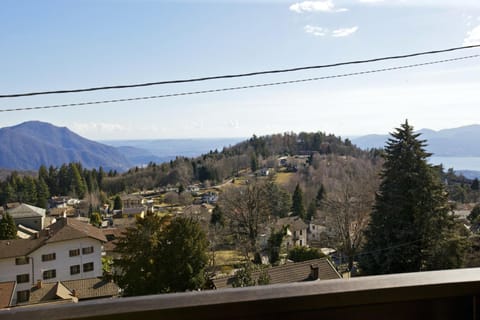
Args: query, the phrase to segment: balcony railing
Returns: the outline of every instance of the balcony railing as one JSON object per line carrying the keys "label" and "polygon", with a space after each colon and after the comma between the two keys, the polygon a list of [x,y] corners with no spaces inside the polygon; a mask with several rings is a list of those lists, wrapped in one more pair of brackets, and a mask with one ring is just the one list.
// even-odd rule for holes
{"label": "balcony railing", "polygon": [[50,304],[0,310],[0,319],[10,320],[33,319],[39,320],[72,319],[113,319],[117,320],[128,319],[271,319],[360,319],[479,319],[477,312],[480,294],[480,269],[459,269],[453,270],[354,278],[347,280],[329,280],[280,285],[263,286],[213,291],[194,292],[125,298],[92,300],[75,304]]}

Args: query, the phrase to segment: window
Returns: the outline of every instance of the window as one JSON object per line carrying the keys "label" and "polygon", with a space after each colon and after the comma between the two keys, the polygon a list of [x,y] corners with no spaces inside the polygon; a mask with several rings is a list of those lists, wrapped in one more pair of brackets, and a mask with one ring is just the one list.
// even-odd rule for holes
{"label": "window", "polygon": [[56,253],[49,253],[51,254],[46,254],[42,255],[42,261],[48,261],[55,260],[56,258]]}
{"label": "window", "polygon": [[88,263],[84,264],[83,265],[83,272],[86,272],[93,271],[94,267],[94,266],[93,262]]}
{"label": "window", "polygon": [[15,264],[18,265],[28,264],[29,262],[29,257],[20,257],[15,259]]}
{"label": "window", "polygon": [[300,235],[302,235],[302,230],[300,230]]}
{"label": "window", "polygon": [[18,291],[17,294],[17,303],[25,302],[29,301],[30,291],[28,290],[24,290],[22,291]]}
{"label": "window", "polygon": [[80,249],[72,249],[74,250],[69,250],[69,255],[70,257],[79,256],[80,254]]}
{"label": "window", "polygon": [[90,247],[82,248],[82,254],[89,254],[94,252],[94,247],[92,246]]}
{"label": "window", "polygon": [[16,279],[17,283],[24,283],[29,282],[29,274],[20,274],[22,275],[17,275]]}
{"label": "window", "polygon": [[72,275],[81,273],[80,272],[80,265],[72,265],[74,266],[70,266],[70,274]]}
{"label": "window", "polygon": [[50,269],[52,270],[47,270],[43,272],[43,279],[45,280],[53,278],[57,277],[56,276],[56,270],[54,269]]}

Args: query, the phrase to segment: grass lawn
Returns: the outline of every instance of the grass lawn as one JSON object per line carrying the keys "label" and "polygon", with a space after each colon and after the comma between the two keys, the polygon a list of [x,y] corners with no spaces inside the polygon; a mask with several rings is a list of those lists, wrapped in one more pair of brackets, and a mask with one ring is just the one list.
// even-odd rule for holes
{"label": "grass lawn", "polygon": [[240,252],[233,250],[221,250],[215,252],[215,264],[218,266],[228,265],[232,265],[243,261],[244,257],[240,253]]}
{"label": "grass lawn", "polygon": [[277,172],[275,179],[275,182],[280,185],[286,185],[292,177],[295,174],[291,172]]}

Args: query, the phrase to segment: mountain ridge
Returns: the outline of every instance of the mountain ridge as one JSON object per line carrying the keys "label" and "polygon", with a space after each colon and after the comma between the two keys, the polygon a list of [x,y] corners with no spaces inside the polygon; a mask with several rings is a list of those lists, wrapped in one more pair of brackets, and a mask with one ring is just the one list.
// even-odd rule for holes
{"label": "mountain ridge", "polygon": [[76,162],[81,162],[84,167],[89,168],[97,168],[100,166],[107,170],[115,170],[124,171],[133,165],[115,148],[84,138],[65,127],[58,127],[46,122],[36,121],[28,121],[17,125],[0,129],[0,167],[5,169],[26,170],[37,170],[41,165],[50,166],[60,166],[65,163]]}

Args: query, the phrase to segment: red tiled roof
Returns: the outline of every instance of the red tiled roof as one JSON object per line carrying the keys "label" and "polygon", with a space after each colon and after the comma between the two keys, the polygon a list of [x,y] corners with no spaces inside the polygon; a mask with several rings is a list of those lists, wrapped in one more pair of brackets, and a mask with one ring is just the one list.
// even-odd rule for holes
{"label": "red tiled roof", "polygon": [[[292,283],[313,280],[311,277],[311,267],[313,266],[318,267],[318,280],[324,280],[337,279],[341,278],[340,274],[335,269],[327,258],[322,258],[296,263],[291,263],[269,268],[265,270],[267,272],[270,279],[269,284]],[[234,276],[231,276],[213,279],[213,283],[217,289],[232,287]],[[262,271],[252,272],[252,278],[257,280]]]}
{"label": "red tiled roof", "polygon": [[104,242],[108,242],[104,235],[100,229],[89,224],[76,219],[70,218],[64,218],[58,220],[54,224],[50,226],[51,233],[51,237],[47,241],[47,243],[63,241],[82,238],[86,237],[90,237],[98,240]]}
{"label": "red tiled roof", "polygon": [[16,282],[14,281],[10,281],[8,282],[0,282],[0,309],[5,308],[11,306],[12,299],[15,289]]}

